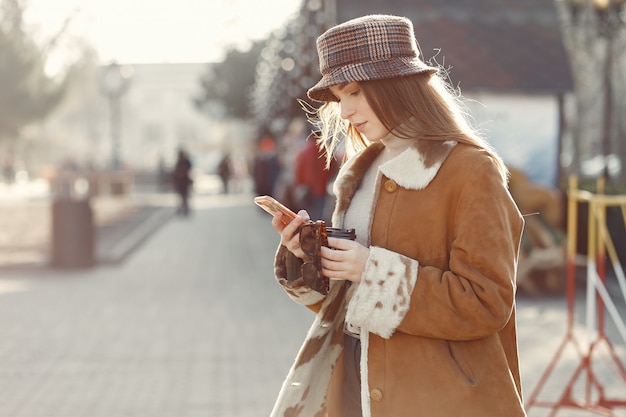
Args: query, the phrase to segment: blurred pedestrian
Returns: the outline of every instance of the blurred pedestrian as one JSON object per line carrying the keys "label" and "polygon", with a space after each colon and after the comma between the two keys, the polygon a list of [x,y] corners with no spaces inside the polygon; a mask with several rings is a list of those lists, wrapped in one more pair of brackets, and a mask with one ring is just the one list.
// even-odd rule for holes
{"label": "blurred pedestrian", "polygon": [[14,160],[11,154],[6,154],[3,160],[2,169],[2,174],[5,184],[12,184],[15,179],[15,169]]}
{"label": "blurred pedestrian", "polygon": [[193,181],[191,177],[191,173],[192,163],[186,151],[181,148],[178,150],[176,163],[175,164],[172,175],[172,180],[175,190],[179,197],[180,201],[178,212],[181,216],[185,216],[189,215],[189,196]]}
{"label": "blurred pedestrian", "polygon": [[324,212],[327,196],[327,189],[328,183],[332,177],[332,172],[326,166],[325,160],[316,143],[315,137],[311,134],[297,154],[295,165],[295,173],[293,193],[295,205],[294,208],[307,210],[312,220],[329,220],[324,218]]}
{"label": "blurred pedestrian", "polygon": [[[342,417],[451,417],[525,417],[518,360],[515,313],[516,269],[523,219],[507,188],[507,171],[501,159],[467,122],[460,96],[446,83],[445,72],[420,60],[411,20],[397,16],[375,15],[355,19],[329,29],[317,39],[322,79],[308,91],[309,98],[323,103],[317,112],[322,125],[320,134],[329,158],[340,141],[345,141],[348,157],[333,184],[337,200],[332,223],[335,228],[356,228],[356,241],[330,237],[319,243],[320,228],[304,228],[311,216],[303,210],[285,227],[278,213],[271,222],[281,236],[274,263],[276,278],[292,299],[318,314],[276,401],[272,416],[288,415]],[[312,284],[329,279],[329,289],[317,292]]]}
{"label": "blurred pedestrian", "polygon": [[254,161],[253,174],[254,178],[255,192],[258,195],[273,195],[275,185],[280,173],[280,165],[276,150],[275,140],[268,135],[260,140],[259,144],[258,153]]}
{"label": "blurred pedestrian", "polygon": [[223,186],[222,190],[224,194],[229,194],[229,185],[231,177],[233,173],[233,166],[231,158],[229,154],[225,153],[222,158],[218,166],[218,174],[221,180]]}

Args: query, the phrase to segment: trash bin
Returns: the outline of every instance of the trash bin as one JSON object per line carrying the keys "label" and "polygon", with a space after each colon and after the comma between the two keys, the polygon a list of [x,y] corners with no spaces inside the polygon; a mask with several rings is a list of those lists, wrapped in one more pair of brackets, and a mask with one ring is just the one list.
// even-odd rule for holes
{"label": "trash bin", "polygon": [[90,267],[95,264],[95,236],[93,215],[89,199],[58,198],[53,201],[52,208],[52,232],[50,262],[53,267],[68,268],[81,268]]}

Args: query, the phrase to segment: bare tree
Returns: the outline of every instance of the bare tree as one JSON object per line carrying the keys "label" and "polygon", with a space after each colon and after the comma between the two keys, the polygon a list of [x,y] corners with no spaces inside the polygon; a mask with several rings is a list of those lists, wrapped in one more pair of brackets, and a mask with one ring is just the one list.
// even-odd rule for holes
{"label": "bare tree", "polygon": [[626,74],[623,70],[626,58],[626,25],[624,21],[624,6],[620,1],[611,2],[605,7],[600,7],[594,2],[582,0],[555,0],[562,16],[564,40],[570,57],[575,84],[575,94],[573,106],[573,114],[570,120],[571,141],[565,148],[567,157],[568,171],[584,176],[593,177],[604,176],[616,183],[623,183],[626,179],[626,120],[622,116],[626,109]]}

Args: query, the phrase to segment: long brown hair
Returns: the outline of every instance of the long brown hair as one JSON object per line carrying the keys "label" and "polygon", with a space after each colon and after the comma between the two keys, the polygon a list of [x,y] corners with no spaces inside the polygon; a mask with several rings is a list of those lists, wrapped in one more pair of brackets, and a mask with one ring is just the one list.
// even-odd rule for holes
{"label": "long brown hair", "polygon": [[[370,106],[383,125],[397,136],[403,138],[416,138],[441,141],[452,140],[468,144],[483,149],[491,155],[505,182],[509,173],[503,162],[494,149],[479,135],[470,122],[471,118],[467,111],[460,93],[452,88],[440,74],[416,74],[414,75],[358,82]],[[318,142],[326,151],[328,164],[331,160],[339,143],[345,139],[346,151],[350,154],[361,150],[368,146],[368,141],[345,120],[341,119],[339,102],[326,102],[316,112],[316,118],[319,123]]]}

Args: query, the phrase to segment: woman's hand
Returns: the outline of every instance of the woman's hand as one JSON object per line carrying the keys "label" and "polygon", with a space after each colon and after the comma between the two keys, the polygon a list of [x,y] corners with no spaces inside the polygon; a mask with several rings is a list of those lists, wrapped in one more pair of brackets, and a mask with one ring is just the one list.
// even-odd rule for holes
{"label": "woman's hand", "polygon": [[307,255],[300,249],[299,232],[299,228],[305,223],[309,221],[309,214],[304,210],[300,210],[295,219],[285,226],[281,221],[283,215],[279,212],[275,214],[272,221],[272,225],[278,232],[281,236],[280,244],[284,246],[297,257],[303,259],[307,258]]}
{"label": "woman's hand", "polygon": [[345,239],[333,238],[328,238],[330,248],[321,247],[323,274],[329,278],[334,279],[348,280],[355,282],[360,282],[369,254],[369,249],[357,242]]}

